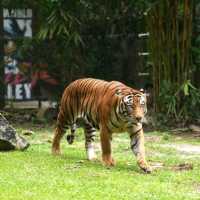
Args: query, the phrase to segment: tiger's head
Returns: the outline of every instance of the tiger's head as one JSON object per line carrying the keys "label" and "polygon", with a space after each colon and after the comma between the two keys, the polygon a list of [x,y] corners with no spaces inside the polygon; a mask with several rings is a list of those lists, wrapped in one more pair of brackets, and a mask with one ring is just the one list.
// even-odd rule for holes
{"label": "tiger's head", "polygon": [[147,112],[146,98],[146,94],[142,91],[138,91],[134,90],[129,93],[124,95],[120,94],[121,98],[120,97],[120,102],[118,110],[118,112],[120,115],[124,120],[135,124],[142,123],[144,117]]}

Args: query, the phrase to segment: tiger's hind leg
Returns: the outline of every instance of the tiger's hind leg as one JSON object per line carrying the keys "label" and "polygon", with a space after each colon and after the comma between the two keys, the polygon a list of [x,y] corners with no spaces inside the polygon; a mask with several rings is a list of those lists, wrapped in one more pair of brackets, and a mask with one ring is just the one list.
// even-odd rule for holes
{"label": "tiger's hind leg", "polygon": [[73,144],[75,136],[76,127],[76,123],[75,123],[71,125],[71,134],[67,135],[66,139],[68,143],[69,144]]}
{"label": "tiger's hind leg", "polygon": [[57,123],[53,139],[52,146],[52,154],[58,155],[59,153],[60,155],[60,143],[63,136],[65,132],[66,127],[65,126],[65,121],[64,114],[61,112],[59,112],[57,120]]}
{"label": "tiger's hind leg", "polygon": [[95,160],[96,158],[96,156],[94,146],[94,141],[96,133],[96,129],[90,124],[91,123],[85,122],[84,128],[85,138],[85,147],[88,160]]}

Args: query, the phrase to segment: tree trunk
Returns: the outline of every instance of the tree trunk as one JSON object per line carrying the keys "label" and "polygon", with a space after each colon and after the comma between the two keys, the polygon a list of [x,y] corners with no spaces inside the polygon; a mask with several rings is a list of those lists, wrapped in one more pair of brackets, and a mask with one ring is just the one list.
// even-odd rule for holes
{"label": "tree trunk", "polygon": [[[154,98],[155,104],[154,108],[156,111],[160,111],[164,108],[159,101],[159,98],[162,88],[163,81],[167,83],[174,89],[174,95],[179,91],[183,84],[191,78],[189,71],[192,65],[191,56],[191,44],[192,26],[193,0],[185,0],[181,2],[177,0],[162,0],[157,3],[150,11],[147,17],[147,23],[150,34],[149,46],[151,54],[151,61],[153,65],[153,76]],[[180,111],[181,97],[180,92],[177,96],[176,109]]]}

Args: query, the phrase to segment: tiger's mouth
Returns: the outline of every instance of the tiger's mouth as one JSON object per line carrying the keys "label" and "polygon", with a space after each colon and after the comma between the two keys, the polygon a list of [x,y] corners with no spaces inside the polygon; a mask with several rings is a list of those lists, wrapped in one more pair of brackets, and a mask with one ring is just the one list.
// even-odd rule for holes
{"label": "tiger's mouth", "polygon": [[142,121],[138,122],[135,122],[134,125],[139,126],[141,126],[142,125]]}
{"label": "tiger's mouth", "polygon": [[137,125],[135,126],[142,125],[143,121],[143,117],[142,117],[139,119],[137,119],[137,117],[128,116],[128,124],[133,125]]}

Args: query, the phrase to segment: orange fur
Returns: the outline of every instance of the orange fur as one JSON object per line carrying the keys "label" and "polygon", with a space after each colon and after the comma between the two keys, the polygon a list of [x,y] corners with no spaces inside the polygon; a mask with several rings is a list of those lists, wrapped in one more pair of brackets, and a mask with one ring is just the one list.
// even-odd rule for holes
{"label": "orange fur", "polygon": [[[82,118],[92,127],[100,128],[100,135],[102,151],[102,159],[105,164],[111,166],[115,164],[115,162],[111,155],[111,138],[113,132],[122,132],[126,131],[130,133],[131,138],[135,138],[139,132],[140,135],[137,139],[140,143],[133,144],[133,151],[138,159],[138,164],[144,171],[149,166],[144,167],[145,159],[144,151],[143,132],[141,133],[142,129],[138,124],[142,124],[137,121],[137,119],[141,119],[144,115],[144,106],[141,105],[141,98],[143,94],[139,91],[131,88],[119,82],[115,81],[110,82],[89,78],[87,79],[80,79],[73,82],[66,88],[61,99],[60,110],[57,120],[57,127],[54,136],[52,148],[52,152],[55,154],[60,154],[60,141],[65,132],[65,126],[71,127],[72,134],[74,134],[73,126],[74,128],[78,118]],[[137,155],[136,151],[142,152]],[[89,128],[88,135],[91,132]],[[88,140],[88,144],[92,143]],[[137,130],[138,126],[140,130]]]}

